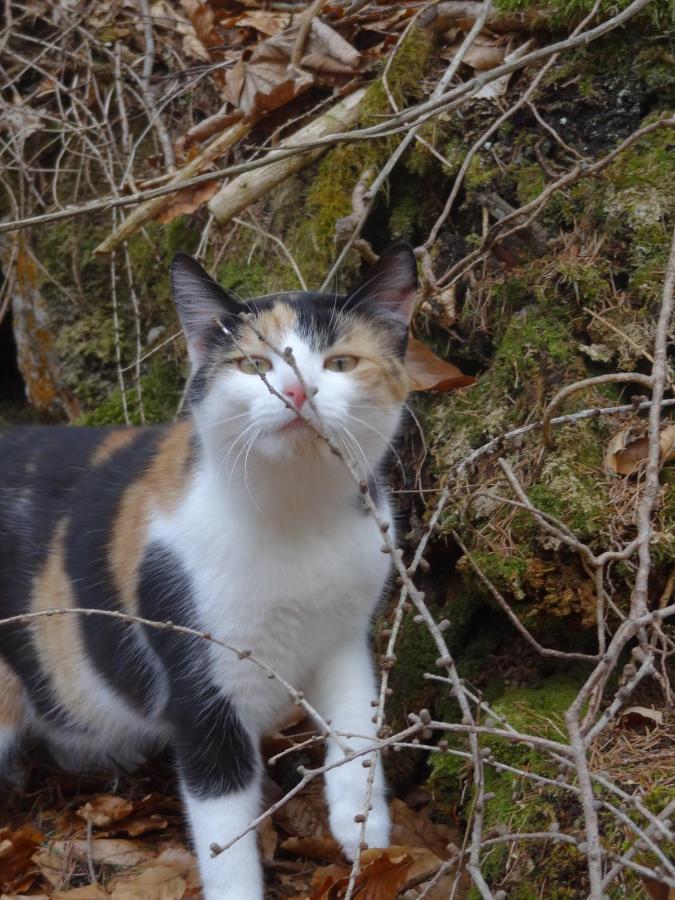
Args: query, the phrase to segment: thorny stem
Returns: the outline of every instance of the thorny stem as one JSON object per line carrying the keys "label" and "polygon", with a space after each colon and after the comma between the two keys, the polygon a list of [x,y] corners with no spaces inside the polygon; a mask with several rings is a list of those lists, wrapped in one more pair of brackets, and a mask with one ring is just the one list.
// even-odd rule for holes
{"label": "thorny stem", "polygon": [[652,395],[649,413],[647,466],[642,497],[638,508],[637,521],[640,544],[638,553],[639,563],[631,605],[631,614],[640,615],[647,611],[648,582],[651,566],[650,543],[652,532],[652,516],[659,489],[661,410],[667,373],[667,351],[669,327],[673,311],[673,297],[675,286],[675,231],[674,231],[664,285],[661,306],[657,324],[653,355],[654,361],[652,369]]}

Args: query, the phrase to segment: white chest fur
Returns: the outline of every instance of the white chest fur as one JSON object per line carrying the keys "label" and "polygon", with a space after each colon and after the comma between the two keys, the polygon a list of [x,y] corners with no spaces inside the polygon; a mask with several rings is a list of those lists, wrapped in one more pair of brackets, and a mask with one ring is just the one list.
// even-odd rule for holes
{"label": "white chest fur", "polygon": [[[237,649],[249,651],[297,689],[303,689],[329,651],[342,643],[362,640],[388,574],[389,558],[380,552],[381,538],[373,520],[359,508],[353,483],[339,478],[312,482],[311,476],[293,501],[271,502],[267,492],[265,507],[240,484],[225,492],[206,469],[199,474],[191,491],[170,518],[155,518],[151,537],[173,548],[193,582],[195,624]],[[290,697],[283,686],[250,661],[241,661],[233,652],[211,646],[211,676],[217,685],[236,702],[249,727],[258,732],[271,727],[282,715]]]}

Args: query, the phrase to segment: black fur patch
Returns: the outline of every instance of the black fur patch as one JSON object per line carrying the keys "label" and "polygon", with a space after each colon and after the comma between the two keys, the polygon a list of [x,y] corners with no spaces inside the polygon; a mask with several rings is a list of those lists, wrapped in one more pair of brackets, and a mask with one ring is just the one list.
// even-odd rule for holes
{"label": "black fur patch", "polygon": [[[65,542],[65,566],[72,583],[78,607],[124,611],[109,566],[108,558],[114,522],[125,491],[147,470],[162,432],[159,428],[139,429],[133,442],[118,449],[82,479],[72,508],[71,523]],[[119,693],[140,710],[148,710],[156,693],[152,669],[137,642],[134,627],[115,619],[101,616],[88,616],[80,620],[80,626],[88,653],[96,669]]]}
{"label": "black fur patch", "polygon": [[[64,426],[12,428],[0,437],[0,456],[3,472],[0,482],[0,618],[29,612],[33,579],[45,563],[56,526],[62,518],[69,516],[79,493],[79,484],[89,469],[91,457],[104,439],[110,435],[111,429],[102,428],[80,429]],[[22,680],[37,711],[53,722],[63,722],[64,716],[55,706],[48,679],[43,673],[27,627],[0,625],[0,653]]]}
{"label": "black fur patch", "polygon": [[[161,660],[169,679],[170,698],[164,715],[173,728],[172,743],[183,780],[189,792],[201,799],[218,796],[242,789],[252,781],[256,767],[254,748],[231,703],[209,680],[207,661],[208,645],[203,639],[147,627],[146,631],[149,642]],[[159,545],[150,547],[142,564],[139,582],[139,601],[142,614],[145,618],[195,627],[190,613],[193,591],[190,578],[172,551]]]}

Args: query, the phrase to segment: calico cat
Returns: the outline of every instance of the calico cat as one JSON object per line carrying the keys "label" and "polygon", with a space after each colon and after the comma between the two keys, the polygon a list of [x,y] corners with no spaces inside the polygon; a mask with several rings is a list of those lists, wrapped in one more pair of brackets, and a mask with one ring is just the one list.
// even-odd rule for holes
{"label": "calico cat", "polygon": [[[259,372],[303,414],[314,416],[302,385],[287,361],[269,349],[290,347],[327,430],[359,466],[382,515],[394,526],[389,497],[377,474],[399,424],[409,385],[403,361],[416,290],[416,263],[411,248],[401,243],[386,253],[348,297],[306,292],[269,295],[241,304],[215,283],[192,258],[179,253],[172,264],[172,290],[186,337],[192,370],[189,386],[189,417],[170,426],[141,428],[16,427],[0,435],[0,617],[57,607],[116,610],[196,628],[258,657],[307,696],[314,708],[358,748],[374,733],[371,702],[376,695],[368,632],[370,620],[390,574],[390,558],[381,552],[381,534],[362,506],[357,486],[323,440],[265,387]],[[26,626],[0,626],[0,761],[8,765],[26,735],[42,737],[67,768],[118,764],[128,768],[167,742],[173,750],[207,900],[262,900],[264,883],[253,831],[214,858],[209,846],[235,838],[261,811],[260,737],[284,717],[290,698],[284,686],[250,661],[205,640],[95,615],[39,617]],[[331,829],[349,858],[357,851],[368,771],[358,758],[325,775]],[[389,825],[384,779],[378,763],[366,838],[371,846],[388,845]],[[340,760],[343,751],[329,739],[326,761]]]}

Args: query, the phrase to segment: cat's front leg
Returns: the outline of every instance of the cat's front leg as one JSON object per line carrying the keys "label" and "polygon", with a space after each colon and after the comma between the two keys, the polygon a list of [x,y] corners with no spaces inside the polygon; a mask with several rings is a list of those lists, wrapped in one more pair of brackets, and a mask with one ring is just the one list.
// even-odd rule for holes
{"label": "cat's front leg", "polygon": [[[374,710],[370,702],[377,695],[370,652],[364,635],[339,648],[323,662],[312,687],[307,693],[318,712],[325,718],[330,720],[332,729],[355,736],[339,739],[353,750],[372,745],[375,735],[375,726],[372,721]],[[327,771],[325,780],[331,831],[342,847],[348,858],[353,859],[361,839],[361,821],[355,821],[366,813],[368,777],[372,770],[363,766],[363,761],[371,759],[369,753]],[[379,755],[373,774],[374,779],[365,833],[365,842],[372,847],[385,847],[389,845],[390,819],[386,796],[386,786]],[[345,757],[335,740],[329,739],[327,743],[326,763],[334,763]]]}
{"label": "cat's front leg", "polygon": [[259,858],[256,829],[251,830],[230,847],[214,857],[210,847],[215,843],[222,847],[242,833],[260,812],[260,793],[259,778],[245,789],[213,797],[201,796],[186,788],[184,794],[202,881],[204,900],[263,900],[263,876]]}
{"label": "cat's front leg", "polygon": [[[180,731],[175,740],[177,761],[195,848],[197,853],[205,900],[264,900],[264,881],[258,850],[256,829],[246,831],[260,812],[261,796],[261,773],[256,740],[246,732],[226,700],[203,706],[196,702],[189,716],[181,716]],[[214,856],[211,849],[213,843],[222,847],[235,840],[231,847]]]}

